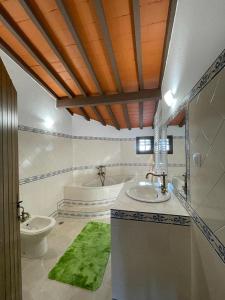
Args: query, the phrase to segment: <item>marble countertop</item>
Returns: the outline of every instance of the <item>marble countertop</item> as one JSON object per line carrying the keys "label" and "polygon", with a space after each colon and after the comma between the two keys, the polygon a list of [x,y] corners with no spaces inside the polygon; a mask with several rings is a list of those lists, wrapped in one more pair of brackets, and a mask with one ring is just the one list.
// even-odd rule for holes
{"label": "marble countertop", "polygon": [[189,216],[188,212],[185,209],[177,198],[172,191],[172,185],[169,184],[168,189],[171,193],[171,197],[168,201],[159,203],[147,203],[138,201],[131,198],[126,194],[127,189],[128,189],[132,186],[137,184],[138,182],[137,180],[133,180],[126,183],[124,185],[112,207],[113,210],[123,210],[135,212],[145,212],[150,213],[165,214],[174,215],[185,216]]}

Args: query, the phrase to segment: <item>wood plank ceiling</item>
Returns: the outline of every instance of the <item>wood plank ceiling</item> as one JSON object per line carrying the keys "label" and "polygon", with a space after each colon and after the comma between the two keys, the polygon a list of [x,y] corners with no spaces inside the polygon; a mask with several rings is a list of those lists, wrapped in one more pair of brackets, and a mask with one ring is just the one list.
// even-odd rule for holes
{"label": "wood plank ceiling", "polygon": [[118,129],[152,126],[158,101],[161,96],[160,90],[175,11],[176,5],[176,0],[22,0],[0,0],[0,48],[5,52],[51,94],[56,98],[58,107],[64,107],[72,114],[82,115],[86,120],[94,119],[105,125],[109,124]]}

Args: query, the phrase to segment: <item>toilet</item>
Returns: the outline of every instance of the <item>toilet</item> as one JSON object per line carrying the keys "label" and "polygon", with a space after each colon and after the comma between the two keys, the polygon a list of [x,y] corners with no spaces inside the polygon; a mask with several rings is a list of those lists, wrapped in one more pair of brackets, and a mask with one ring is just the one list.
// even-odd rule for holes
{"label": "toilet", "polygon": [[20,227],[21,241],[21,253],[23,257],[32,258],[37,258],[42,256],[46,253],[48,249],[47,236],[51,231],[55,225],[56,223],[55,219],[51,217],[41,216],[31,216],[28,220],[22,223],[21,223]]}

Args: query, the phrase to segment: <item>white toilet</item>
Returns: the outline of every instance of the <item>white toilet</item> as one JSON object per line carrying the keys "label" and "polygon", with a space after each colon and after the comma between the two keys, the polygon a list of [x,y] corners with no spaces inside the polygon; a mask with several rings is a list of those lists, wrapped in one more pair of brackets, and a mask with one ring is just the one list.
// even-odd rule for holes
{"label": "white toilet", "polygon": [[42,256],[46,253],[48,249],[47,236],[53,228],[54,227],[56,222],[54,218],[50,217],[42,216],[31,216],[29,219],[20,225],[21,241],[21,253],[23,257],[32,258],[37,258]]}

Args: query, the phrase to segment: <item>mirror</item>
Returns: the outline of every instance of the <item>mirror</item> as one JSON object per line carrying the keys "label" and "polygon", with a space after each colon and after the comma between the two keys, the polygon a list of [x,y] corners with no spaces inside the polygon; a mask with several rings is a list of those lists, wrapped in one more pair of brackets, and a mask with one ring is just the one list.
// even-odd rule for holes
{"label": "mirror", "polygon": [[186,146],[186,111],[184,110],[179,112],[168,125],[167,134],[173,136],[173,151],[172,155],[168,154],[168,174],[176,193],[177,191],[183,198],[187,199],[187,169]]}

